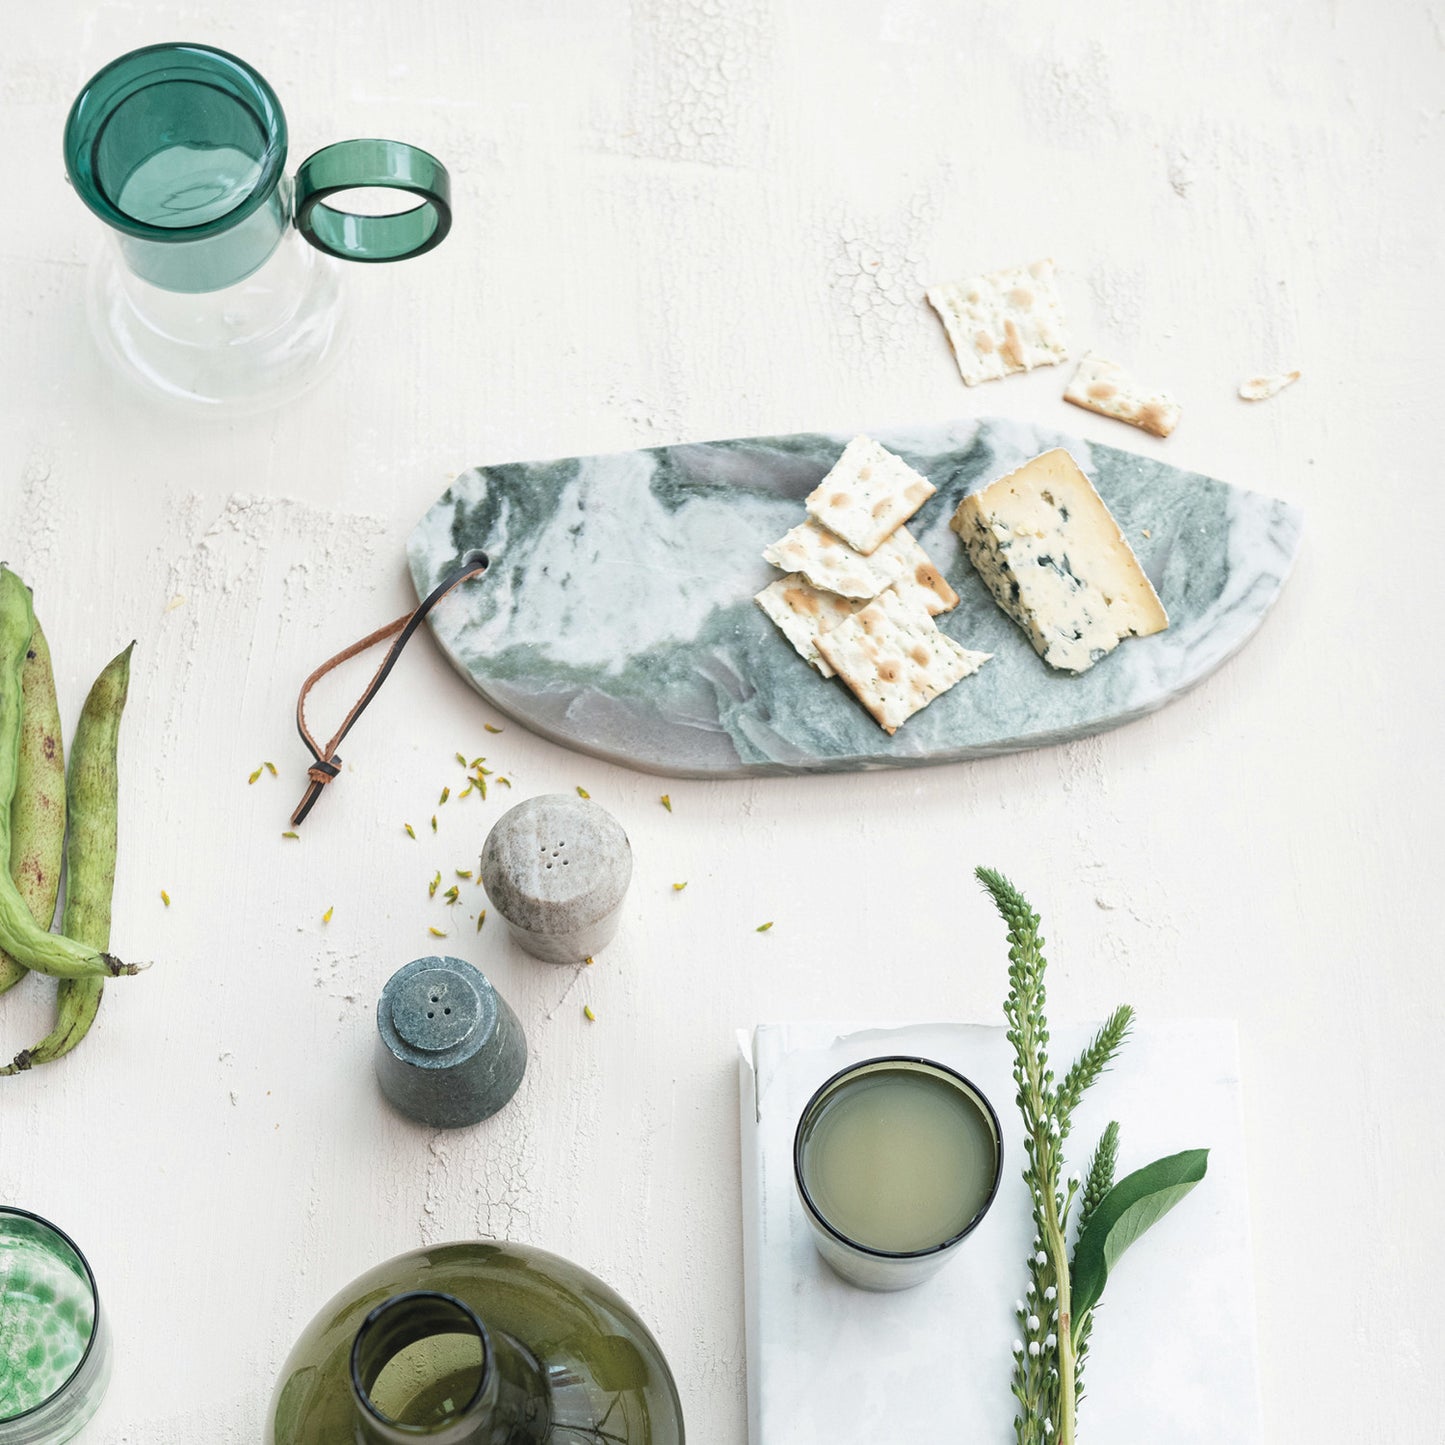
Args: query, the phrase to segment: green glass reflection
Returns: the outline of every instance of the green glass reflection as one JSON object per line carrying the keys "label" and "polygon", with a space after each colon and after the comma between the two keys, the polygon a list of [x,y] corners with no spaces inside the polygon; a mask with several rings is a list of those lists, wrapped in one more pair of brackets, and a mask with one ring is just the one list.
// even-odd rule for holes
{"label": "green glass reflection", "polygon": [[[615,1292],[580,1267],[538,1249],[491,1241],[445,1245],[404,1255],[367,1273],[328,1304],[303,1334],[286,1362],[274,1398],[266,1445],[386,1445],[419,1439],[450,1445],[501,1440],[521,1442],[605,1440],[616,1445],[682,1445],[685,1429],[674,1381],[658,1345],[637,1315]],[[476,1349],[486,1341],[481,1386],[477,1393]]]}

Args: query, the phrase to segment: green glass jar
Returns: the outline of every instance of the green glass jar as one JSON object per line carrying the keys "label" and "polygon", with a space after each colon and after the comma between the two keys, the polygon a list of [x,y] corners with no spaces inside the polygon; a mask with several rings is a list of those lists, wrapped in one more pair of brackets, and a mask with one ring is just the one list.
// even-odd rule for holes
{"label": "green glass jar", "polygon": [[614,1291],[583,1269],[543,1250],[504,1242],[480,1241],[423,1249],[398,1257],[362,1276],[327,1305],[300,1338],[283,1367],[270,1413],[266,1445],[536,1445],[606,1441],[611,1445],[683,1445],[684,1427],[676,1386],[660,1348],[638,1316]]}

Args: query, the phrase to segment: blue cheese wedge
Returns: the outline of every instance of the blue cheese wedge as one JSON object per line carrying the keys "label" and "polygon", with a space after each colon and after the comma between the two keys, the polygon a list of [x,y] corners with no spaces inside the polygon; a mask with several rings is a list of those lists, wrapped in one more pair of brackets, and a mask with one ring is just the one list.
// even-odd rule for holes
{"label": "blue cheese wedge", "polygon": [[1168,628],[1167,614],[1111,513],[1074,459],[1064,450],[1054,448],[962,500],[951,523],[972,562],[1002,610],[1022,628],[1041,657],[1054,669],[1083,673],[1126,638],[1148,636]]}
{"label": "blue cheese wedge", "polygon": [[806,510],[812,518],[866,556],[871,554],[937,490],[929,481],[900,458],[861,434],[850,442],[830,471],[806,499]]}
{"label": "blue cheese wedge", "polygon": [[927,610],[902,598],[891,587],[854,614],[817,636],[814,644],[825,662],[831,666],[884,731],[891,735],[913,714],[983,665],[992,654],[969,651],[940,631]]}

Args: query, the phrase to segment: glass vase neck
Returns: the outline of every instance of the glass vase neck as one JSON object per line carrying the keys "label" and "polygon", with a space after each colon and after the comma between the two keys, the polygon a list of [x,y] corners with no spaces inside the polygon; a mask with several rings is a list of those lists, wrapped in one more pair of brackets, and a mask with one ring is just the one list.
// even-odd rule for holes
{"label": "glass vase neck", "polygon": [[504,1333],[490,1331],[467,1305],[444,1292],[416,1291],[391,1297],[371,1312],[356,1335],[351,1357],[351,1387],[359,1440],[370,1445],[542,1445],[550,1422],[547,1385],[541,1369],[530,1353]]}

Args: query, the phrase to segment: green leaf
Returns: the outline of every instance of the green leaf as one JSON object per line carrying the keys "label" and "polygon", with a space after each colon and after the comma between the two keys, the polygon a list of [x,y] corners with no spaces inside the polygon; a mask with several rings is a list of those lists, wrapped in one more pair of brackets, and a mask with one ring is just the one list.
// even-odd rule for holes
{"label": "green leaf", "polygon": [[1072,1329],[1076,1333],[1101,1296],[1106,1280],[1125,1250],[1190,1192],[1206,1173],[1208,1149],[1196,1149],[1162,1158],[1119,1180],[1104,1196],[1085,1223],[1075,1247],[1071,1273]]}

